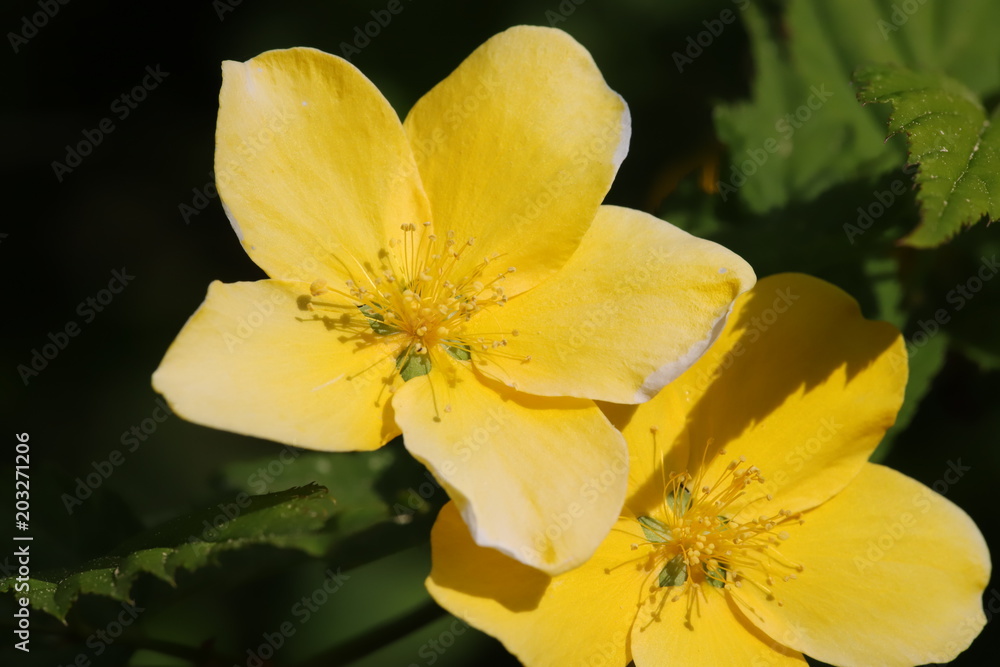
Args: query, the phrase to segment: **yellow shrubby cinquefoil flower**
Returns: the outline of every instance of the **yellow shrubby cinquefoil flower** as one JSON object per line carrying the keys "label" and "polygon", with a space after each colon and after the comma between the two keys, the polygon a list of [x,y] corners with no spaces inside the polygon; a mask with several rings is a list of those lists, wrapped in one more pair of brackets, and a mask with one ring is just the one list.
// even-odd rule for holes
{"label": "yellow shrubby cinquefoil flower", "polygon": [[434,598],[448,610],[498,638],[527,665],[572,665],[714,667],[806,664],[803,653],[833,665],[909,666],[948,661],[965,649],[985,624],[981,598],[992,568],[983,536],[969,517],[947,499],[908,477],[867,460],[902,405],[907,365],[903,339],[891,325],[863,320],[856,303],[839,289],[812,277],[787,274],[764,279],[738,301],[726,329],[709,353],[650,402],[637,407],[606,406],[607,413],[623,430],[632,457],[628,496],[618,522],[587,564],[553,578],[472,542],[453,505],[445,505],[432,533],[433,569],[427,585]]}
{"label": "yellow shrubby cinquefoil flower", "polygon": [[[593,401],[644,402],[691,364],[716,337],[735,297],[754,283],[753,271],[737,255],[638,211],[600,205],[627,150],[630,124],[627,106],[605,83],[589,54],[565,32],[520,26],[493,37],[415,105],[403,123],[372,83],[344,59],[305,48],[267,52],[244,63],[225,62],[216,140],[216,179],[227,214],[249,256],[269,275],[266,281],[211,285],[206,299],[173,343],[152,381],[178,413],[191,421],[308,448],[335,451],[375,449],[403,432],[407,449],[427,465],[455,501],[480,545],[495,547],[547,572],[560,572],[587,559],[615,521],[625,494],[627,451],[624,441]],[[567,512],[586,519],[553,530],[551,518]],[[619,473],[601,476],[613,462]]]}

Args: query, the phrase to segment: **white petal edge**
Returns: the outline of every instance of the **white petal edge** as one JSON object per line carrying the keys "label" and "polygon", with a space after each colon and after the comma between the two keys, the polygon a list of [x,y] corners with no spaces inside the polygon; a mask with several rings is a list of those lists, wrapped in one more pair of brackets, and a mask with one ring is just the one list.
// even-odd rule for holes
{"label": "white petal edge", "polygon": [[624,110],[620,120],[620,140],[612,158],[616,176],[619,169],[629,151],[632,126],[630,110],[624,98],[618,95],[623,105]]}
{"label": "white petal edge", "polygon": [[223,209],[229,221],[241,244],[243,243],[244,235],[240,226],[235,217],[225,202],[222,202]]}
{"label": "white petal edge", "polygon": [[643,403],[653,398],[668,384],[676,379],[695,363],[711,346],[721,334],[733,309],[734,302],[730,302],[728,308],[714,323],[707,337],[694,343],[683,356],[677,359],[673,360],[656,370],[647,377],[633,398],[633,403]]}

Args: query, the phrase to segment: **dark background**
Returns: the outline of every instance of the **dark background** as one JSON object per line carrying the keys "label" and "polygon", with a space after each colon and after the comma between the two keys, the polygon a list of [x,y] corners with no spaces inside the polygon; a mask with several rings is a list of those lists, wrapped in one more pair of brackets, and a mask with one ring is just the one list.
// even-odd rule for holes
{"label": "dark background", "polygon": [[[254,280],[265,276],[242,252],[216,198],[195,215],[184,215],[182,205],[198,207],[211,177],[221,60],[245,60],[274,47],[309,46],[337,54],[386,2],[269,1],[158,3],[70,0],[15,53],[7,37],[1,47],[4,211],[0,225],[0,261],[5,287],[1,394],[7,451],[13,452],[13,433],[29,432],[32,446],[33,568],[68,566],[99,555],[130,533],[223,497],[219,469],[235,461],[275,455],[278,445],[167,419],[124,461],[98,492],[69,517],[60,496],[122,444],[122,435],[157,409],[149,377],[185,320],[200,304],[210,281]],[[607,202],[655,211],[673,184],[718,150],[713,128],[712,105],[748,95],[754,68],[743,27],[735,23],[682,75],[670,56],[731,2],[588,1],[557,23],[589,49],[610,85],[629,102],[634,141]],[[228,664],[280,623],[292,603],[321,579],[325,566],[299,555],[271,550],[181,577],[177,590],[148,578],[140,581],[136,600],[148,609],[137,623],[140,636],[109,648],[105,664],[192,664],[147,651],[128,656],[136,646],[201,646],[200,664]],[[885,461],[929,486],[942,479],[954,460],[972,468],[946,494],[973,516],[992,545],[1000,544],[996,511],[998,413],[993,389],[998,376],[951,352],[915,417]],[[404,9],[351,59],[383,92],[401,114],[488,37],[514,24],[548,25],[561,2],[476,2],[401,0]],[[418,546],[351,572],[362,585],[348,587],[282,649],[272,664],[297,664],[352,636],[418,608],[427,600],[421,583],[430,566],[426,547]],[[88,596],[72,611],[67,627],[35,614],[32,663],[2,647],[4,664],[58,664],[81,650],[88,635],[118,611],[119,605]],[[448,632],[452,619],[430,615],[427,624],[357,664],[429,664],[428,642]],[[772,259],[783,241],[771,231],[737,250],[763,275],[781,270],[805,270],[838,282],[843,266],[810,271],[789,243],[783,259]],[[497,642],[471,631],[459,635],[436,664],[508,664]],[[72,320],[81,330],[27,385],[16,370]],[[115,126],[77,167],[57,178],[52,165],[107,117]],[[141,82],[148,67],[170,73],[123,119],[114,100]],[[955,665],[994,664],[1000,634],[992,623]],[[91,321],[80,304],[106,288],[115,270],[135,276]],[[23,30],[22,18],[39,11],[38,2],[7,2],[0,20],[4,33]],[[995,231],[981,224],[945,255],[959,260]],[[965,315],[967,327],[995,305],[993,296],[976,301]],[[10,628],[9,596],[3,596],[1,628]],[[964,277],[973,266],[951,271]]]}

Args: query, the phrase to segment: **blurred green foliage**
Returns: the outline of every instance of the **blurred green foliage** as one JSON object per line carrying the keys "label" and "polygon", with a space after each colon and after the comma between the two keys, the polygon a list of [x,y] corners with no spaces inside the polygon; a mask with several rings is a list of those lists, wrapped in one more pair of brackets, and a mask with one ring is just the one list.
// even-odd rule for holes
{"label": "blurred green foliage", "polygon": [[[11,58],[10,134],[5,143],[4,177],[29,205],[22,217],[45,224],[1,230],[0,249],[11,286],[36,278],[32,290],[14,290],[10,312],[31,314],[5,340],[11,370],[77,313],[75,307],[123,263],[138,277],[44,372],[25,385],[13,371],[2,388],[5,407],[33,441],[33,576],[43,582],[34,619],[31,661],[2,647],[3,664],[63,665],[81,659],[96,665],[419,665],[516,664],[498,643],[449,617],[429,600],[422,583],[430,567],[426,533],[446,495],[397,442],[378,452],[345,455],[303,452],[170,419],[127,439],[156,409],[148,377],[211,280],[254,280],[263,275],[243,254],[210,187],[220,60],[244,60],[268,49],[304,45],[349,57],[383,91],[401,114],[486,38],[516,23],[551,25],[566,30],[590,50],[610,85],[630,103],[634,125],[632,147],[607,201],[646,210],[743,254],[760,276],[796,270],[827,279],[856,297],[868,317],[891,321],[906,335],[911,375],[902,412],[875,457],[942,492],[973,515],[991,545],[1000,544],[993,492],[1000,467],[1000,412],[993,397],[1000,365],[1000,281],[993,280],[1000,241],[980,217],[995,214],[991,119],[1000,91],[1000,3],[983,0],[828,0],[748,1],[573,0],[485,2],[406,0],[403,12],[366,39],[358,38],[384,1],[221,1],[187,5],[104,2],[68,5]],[[53,178],[50,164],[154,63],[171,75],[62,183]],[[226,528],[234,534],[187,544],[189,535],[242,492],[261,497]],[[124,458],[71,513],[65,502],[115,450]],[[1000,647],[993,623],[955,665],[986,665]],[[933,204],[934,189],[957,184],[968,177],[967,204]],[[121,616],[125,599],[144,610],[110,642],[102,640]],[[984,157],[962,161],[940,138],[981,144]],[[958,115],[914,125],[925,106],[949,110]],[[4,24],[16,27],[37,8],[23,1]],[[958,460],[971,469],[956,482],[945,475]],[[13,597],[2,595],[0,610],[11,620]]]}

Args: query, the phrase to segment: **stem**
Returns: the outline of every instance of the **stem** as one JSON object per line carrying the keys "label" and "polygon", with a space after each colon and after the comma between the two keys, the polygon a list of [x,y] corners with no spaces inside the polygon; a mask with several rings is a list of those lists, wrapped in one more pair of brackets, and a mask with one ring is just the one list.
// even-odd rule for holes
{"label": "stem", "polygon": [[299,664],[298,667],[342,667],[385,647],[390,643],[389,638],[401,638],[445,616],[446,612],[432,600],[428,601],[407,614],[377,626],[357,636],[347,640],[335,647]]}

